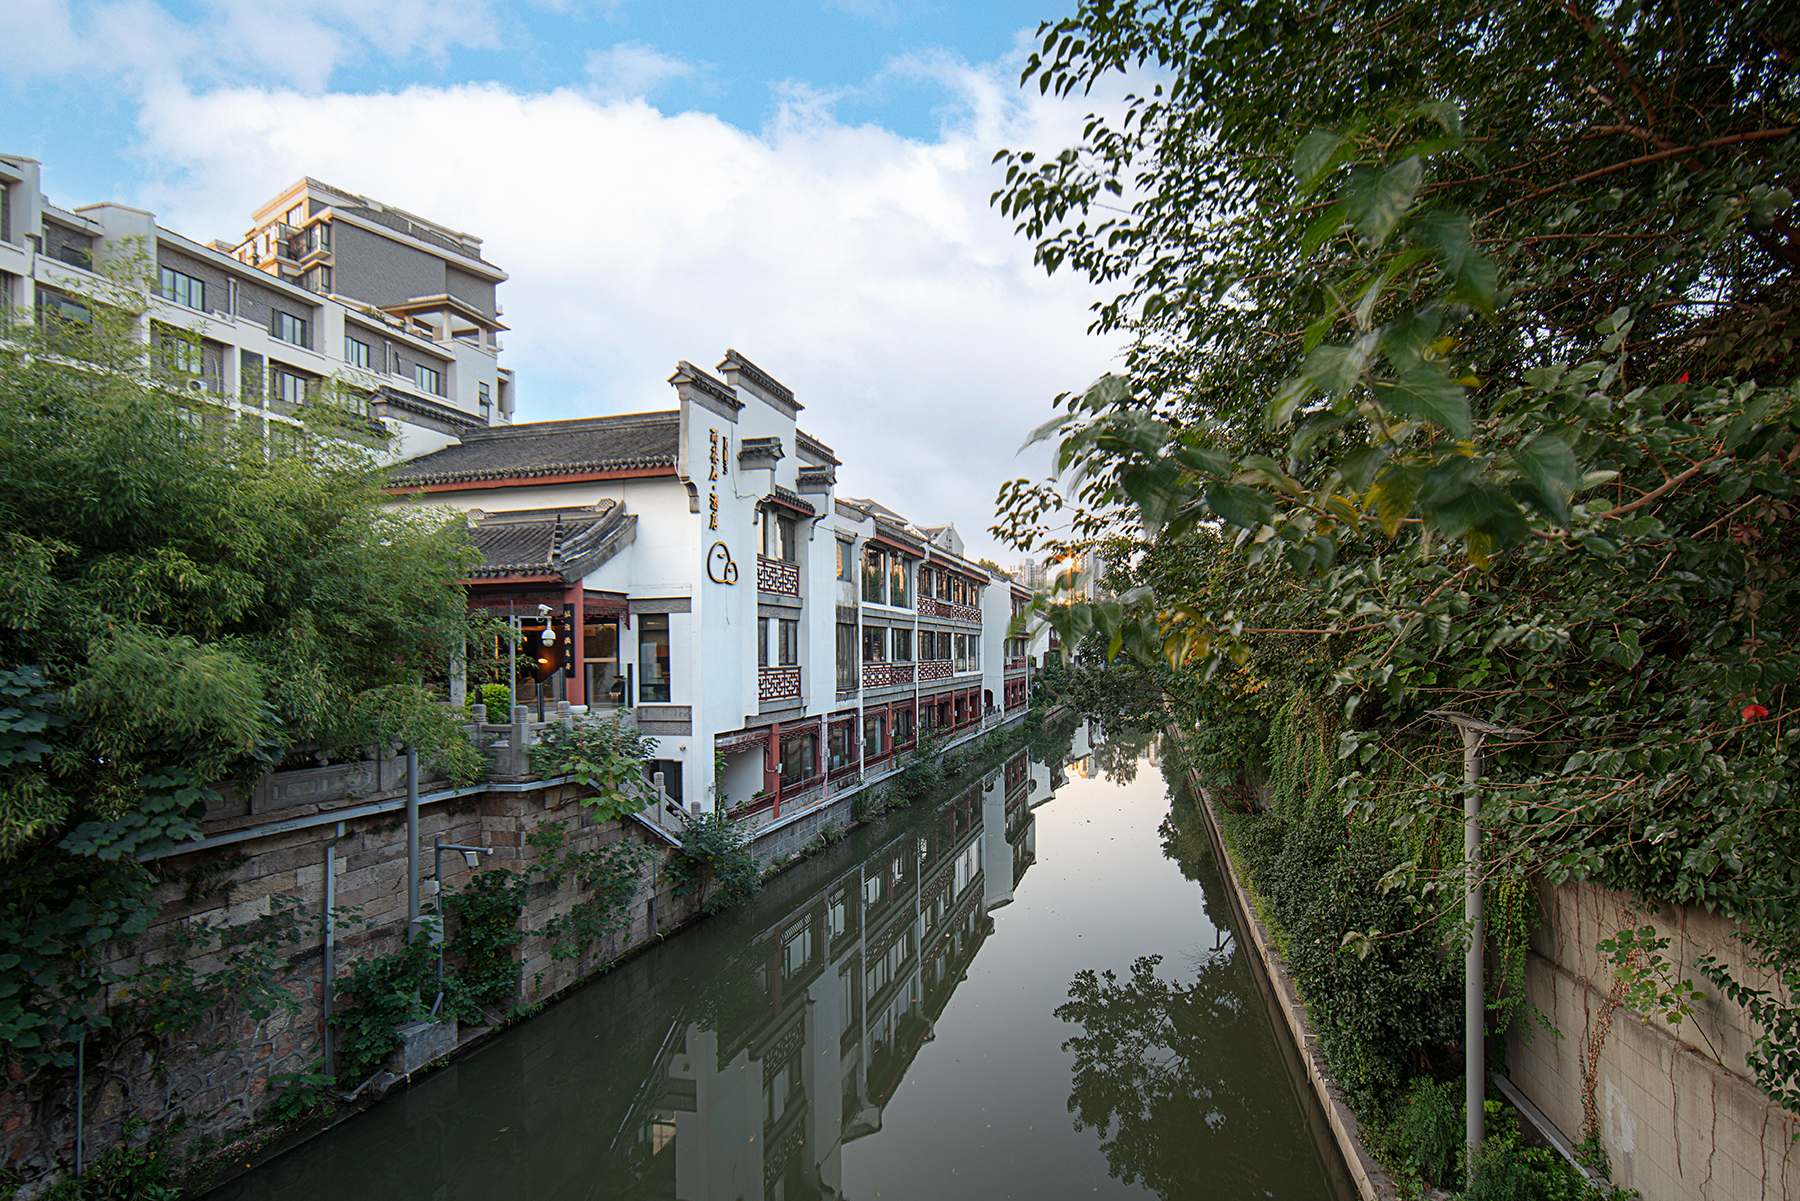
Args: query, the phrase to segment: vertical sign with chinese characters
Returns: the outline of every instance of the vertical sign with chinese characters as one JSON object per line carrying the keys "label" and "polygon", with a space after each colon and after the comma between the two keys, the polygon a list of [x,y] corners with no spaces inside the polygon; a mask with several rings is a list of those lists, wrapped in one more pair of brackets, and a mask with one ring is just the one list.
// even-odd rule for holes
{"label": "vertical sign with chinese characters", "polygon": [[709,507],[708,518],[710,530],[718,530],[718,511],[719,507],[716,483],[719,479],[722,455],[721,439],[716,429],[709,429],[710,449],[709,496],[708,501]]}

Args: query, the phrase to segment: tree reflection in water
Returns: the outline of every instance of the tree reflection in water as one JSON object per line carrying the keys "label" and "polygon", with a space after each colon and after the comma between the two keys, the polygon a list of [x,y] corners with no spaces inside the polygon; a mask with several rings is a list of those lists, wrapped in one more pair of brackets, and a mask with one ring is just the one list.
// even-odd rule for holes
{"label": "tree reflection in water", "polygon": [[1112,971],[1078,973],[1056,1015],[1083,1030],[1062,1045],[1075,1056],[1068,1107],[1078,1128],[1096,1130],[1112,1176],[1128,1184],[1139,1182],[1163,1198],[1205,1197],[1210,1200],[1301,1195],[1316,1181],[1320,1169],[1285,1075],[1270,1068],[1281,1060],[1267,1016],[1232,935],[1220,878],[1191,801],[1178,790],[1172,813],[1161,828],[1166,852],[1206,888],[1208,916],[1219,933],[1217,946],[1194,955],[1190,982],[1159,976],[1163,955],[1146,955],[1134,961],[1125,980]]}

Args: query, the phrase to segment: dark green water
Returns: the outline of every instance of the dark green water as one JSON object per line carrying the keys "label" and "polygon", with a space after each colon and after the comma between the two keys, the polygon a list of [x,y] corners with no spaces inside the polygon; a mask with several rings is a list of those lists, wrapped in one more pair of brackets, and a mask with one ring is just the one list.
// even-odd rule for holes
{"label": "dark green water", "polygon": [[916,806],[777,878],[754,905],[684,932],[427,1079],[214,1194],[215,1201],[681,1199],[685,1201],[795,1201],[802,1198],[1034,1198],[1142,1196],[1340,1201],[1352,1195],[1310,1099],[1296,1084],[1234,925],[1199,817],[1136,745],[1109,743],[1062,769],[1018,758],[935,808]]}

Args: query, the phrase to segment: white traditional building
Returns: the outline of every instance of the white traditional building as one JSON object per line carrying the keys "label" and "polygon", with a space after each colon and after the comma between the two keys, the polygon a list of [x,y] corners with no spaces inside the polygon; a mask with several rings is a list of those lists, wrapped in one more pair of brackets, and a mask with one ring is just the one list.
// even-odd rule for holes
{"label": "white traditional building", "polygon": [[686,807],[725,804],[734,815],[765,824],[827,802],[886,773],[925,736],[959,740],[1025,710],[1027,669],[1023,645],[1006,637],[1008,625],[1030,594],[965,557],[953,526],[920,527],[873,501],[838,497],[836,454],[798,427],[801,406],[791,391],[733,350],[711,374],[684,361],[671,378],[678,406],[669,411],[472,429],[456,444],[400,465],[390,473],[391,492],[466,511],[484,563],[469,583],[472,605],[516,618],[525,647],[562,647],[564,667],[541,685],[522,681],[518,701],[559,700],[595,709],[630,708],[638,727],[660,739],[658,764],[668,792]]}

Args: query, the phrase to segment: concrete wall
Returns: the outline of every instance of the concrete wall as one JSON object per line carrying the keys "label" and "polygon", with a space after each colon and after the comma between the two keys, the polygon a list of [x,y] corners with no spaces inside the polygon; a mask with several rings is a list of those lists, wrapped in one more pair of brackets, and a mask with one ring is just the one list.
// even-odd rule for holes
{"label": "concrete wall", "polygon": [[[398,949],[405,926],[407,900],[405,834],[402,814],[391,812],[345,822],[342,837],[331,823],[160,860],[157,898],[164,906],[157,925],[115,965],[128,974],[139,963],[179,955],[175,938],[185,926],[235,927],[297,902],[312,916],[279,981],[299,1002],[299,1013],[279,1011],[259,1023],[230,998],[222,998],[193,1031],[165,1038],[144,1031],[125,1038],[94,1039],[87,1047],[84,1136],[89,1161],[119,1139],[125,1121],[133,1117],[158,1124],[186,1114],[185,1140],[206,1134],[228,1140],[247,1132],[269,1096],[269,1075],[307,1070],[322,1057],[322,927],[327,846],[335,848],[336,906],[362,909],[362,925],[338,925],[336,976],[343,980],[354,961]],[[493,791],[426,805],[421,812],[421,876],[430,877],[432,839],[497,848],[481,867],[534,872],[543,853],[527,844],[530,833],[549,822],[567,822],[566,854],[625,838],[667,847],[636,821],[595,824],[584,815],[573,788],[533,786],[525,791]],[[536,1001],[569,986],[652,934],[688,920],[688,905],[673,898],[665,871],[656,870],[632,904],[630,929],[609,935],[577,960],[556,961],[545,938],[533,933],[583,900],[573,884],[534,883],[520,925],[521,1000]],[[27,1182],[73,1159],[74,1071],[46,1069],[27,1075],[15,1066],[0,1081],[0,1164]],[[473,875],[460,855],[446,854],[444,884],[453,891]],[[217,970],[216,951],[189,957],[196,972]]]}
{"label": "concrete wall", "polygon": [[334,291],[379,306],[397,304],[412,298],[446,293],[445,264],[441,258],[339,220],[333,223]]}
{"label": "concrete wall", "polygon": [[[1749,1201],[1800,1197],[1800,1122],[1770,1101],[1748,1073],[1744,1057],[1758,1033],[1742,1012],[1694,969],[1695,958],[1710,953],[1731,967],[1733,977],[1756,988],[1779,990],[1776,980],[1747,966],[1734,923],[1699,909],[1667,907],[1645,913],[1627,896],[1589,884],[1539,887],[1543,924],[1534,936],[1525,979],[1529,1000],[1543,1012],[1562,1037],[1520,1024],[1508,1039],[1508,1068],[1513,1081],[1574,1142],[1584,1134],[1583,1052],[1602,1035],[1592,1106],[1617,1185],[1639,1190],[1646,1201]],[[1709,998],[1680,1026],[1618,1006],[1607,1027],[1608,995],[1616,986],[1612,966],[1597,948],[1600,941],[1649,924],[1671,942],[1664,955],[1683,978],[1696,981]]]}

